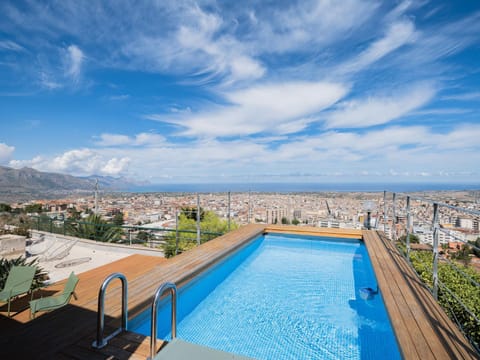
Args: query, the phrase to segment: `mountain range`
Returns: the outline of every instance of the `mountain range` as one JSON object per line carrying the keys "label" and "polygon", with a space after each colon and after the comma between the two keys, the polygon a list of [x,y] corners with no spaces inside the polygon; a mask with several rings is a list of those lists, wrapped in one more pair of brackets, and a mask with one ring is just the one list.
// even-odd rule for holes
{"label": "mountain range", "polygon": [[123,177],[119,178],[104,176],[77,177],[70,175],[55,173],[43,172],[27,167],[16,169],[4,166],[0,166],[0,201],[32,199],[44,197],[46,198],[78,192],[94,192],[96,181],[98,180],[99,189],[104,190],[125,190],[133,185],[138,185],[135,182]]}

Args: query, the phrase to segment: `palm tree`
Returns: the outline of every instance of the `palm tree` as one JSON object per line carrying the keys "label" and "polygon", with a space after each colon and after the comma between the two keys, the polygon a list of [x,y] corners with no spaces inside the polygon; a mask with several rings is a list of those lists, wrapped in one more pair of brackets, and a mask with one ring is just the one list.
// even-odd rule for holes
{"label": "palm tree", "polygon": [[74,236],[83,238],[105,242],[119,242],[124,234],[123,230],[122,228],[108,223],[102,219],[100,215],[94,214],[90,214],[85,220],[84,222],[78,222],[75,227],[74,223],[69,229],[69,232]]}

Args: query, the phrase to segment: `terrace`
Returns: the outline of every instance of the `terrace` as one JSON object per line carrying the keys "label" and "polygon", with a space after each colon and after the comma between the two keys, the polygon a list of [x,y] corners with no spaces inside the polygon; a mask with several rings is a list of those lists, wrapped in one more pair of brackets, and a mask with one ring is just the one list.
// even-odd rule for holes
{"label": "terrace", "polygon": [[[79,275],[78,300],[59,310],[41,315],[33,321],[29,321],[29,311],[21,311],[12,318],[0,317],[0,322],[2,354],[18,358],[26,357],[68,359],[145,359],[149,353],[149,338],[141,335],[125,332],[110,341],[107,347],[100,350],[92,349],[91,344],[96,337],[97,293],[103,279],[112,272],[123,272],[128,280],[128,298],[129,318],[134,317],[150,305],[156,288],[165,281],[173,281],[180,287],[208,267],[260,234],[267,232],[281,232],[363,239],[367,247],[377,278],[403,357],[407,359],[478,359],[478,354],[455,325],[447,316],[394,245],[383,233],[372,230],[348,230],[290,226],[256,225],[251,224],[210,241],[168,260],[139,255],[131,256]],[[119,326],[121,310],[120,284],[114,280],[107,290],[106,303],[106,333]],[[62,287],[61,283],[47,290],[54,291]],[[18,310],[23,305],[18,303]]]}

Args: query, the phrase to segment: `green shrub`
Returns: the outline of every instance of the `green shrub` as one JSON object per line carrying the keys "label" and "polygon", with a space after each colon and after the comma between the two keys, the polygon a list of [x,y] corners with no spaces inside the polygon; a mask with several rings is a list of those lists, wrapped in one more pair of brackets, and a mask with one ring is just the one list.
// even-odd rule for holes
{"label": "green shrub", "polygon": [[[480,275],[475,269],[470,266],[461,266],[456,269],[450,264],[441,260],[438,265],[438,276],[439,280],[445,287],[439,286],[438,295],[438,301],[452,320],[460,324],[463,330],[477,347],[480,343],[480,325],[475,319],[462,305],[457,299],[459,299],[478,319],[480,316],[480,288],[476,283],[480,283]],[[413,266],[423,281],[432,289],[433,285],[432,273],[433,273],[432,252],[412,251],[410,259]],[[465,273],[471,280],[464,275]],[[449,291],[443,288],[446,287]],[[455,294],[454,297],[451,293]]]}
{"label": "green shrub", "polygon": [[31,289],[34,290],[45,286],[45,282],[49,279],[48,274],[44,269],[38,266],[38,261],[39,260],[35,259],[28,261],[26,257],[21,256],[14,259],[8,259],[10,260],[4,258],[0,259],[0,289],[3,289],[10,270],[14,266],[36,266],[36,271],[33,283]]}

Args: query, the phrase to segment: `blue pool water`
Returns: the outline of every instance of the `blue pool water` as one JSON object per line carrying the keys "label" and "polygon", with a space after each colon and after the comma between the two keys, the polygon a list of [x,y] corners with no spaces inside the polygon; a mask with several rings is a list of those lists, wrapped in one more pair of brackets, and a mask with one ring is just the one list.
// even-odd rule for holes
{"label": "blue pool water", "polygon": [[[269,234],[261,237],[193,281],[179,291],[177,336],[184,340],[218,349],[259,359],[400,359],[398,347],[380,293],[368,301],[361,298],[361,289],[368,288],[376,289],[377,284],[365,246],[361,241],[353,240]],[[158,314],[159,323],[158,338],[170,339],[170,301],[165,301]],[[129,330],[150,336],[150,315],[147,311],[129,323]]]}

